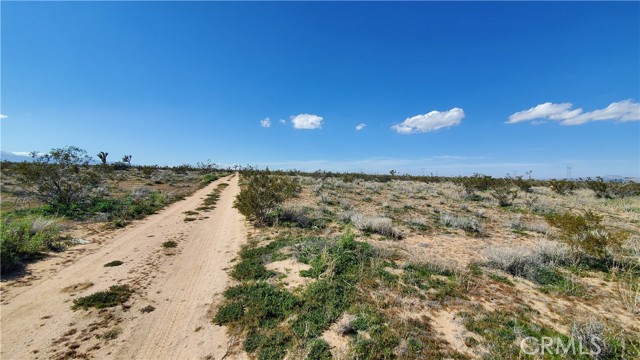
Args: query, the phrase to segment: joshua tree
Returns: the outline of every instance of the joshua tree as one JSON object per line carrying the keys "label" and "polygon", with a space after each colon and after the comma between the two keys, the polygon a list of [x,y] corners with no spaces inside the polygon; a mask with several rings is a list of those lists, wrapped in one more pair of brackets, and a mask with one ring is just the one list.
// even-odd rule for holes
{"label": "joshua tree", "polygon": [[132,155],[124,155],[122,159],[122,162],[127,163],[130,168],[131,166],[131,161]]}
{"label": "joshua tree", "polygon": [[103,165],[106,165],[107,161],[107,159],[108,153],[102,151],[98,153],[97,156],[102,162]]}

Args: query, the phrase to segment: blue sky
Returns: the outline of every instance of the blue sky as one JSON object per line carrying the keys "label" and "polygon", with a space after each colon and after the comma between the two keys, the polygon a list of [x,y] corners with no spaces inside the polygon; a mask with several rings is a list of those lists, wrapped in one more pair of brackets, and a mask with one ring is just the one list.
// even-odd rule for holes
{"label": "blue sky", "polygon": [[564,177],[570,165],[574,177],[604,175],[640,176],[640,3],[473,2],[365,3],[318,2],[314,3],[130,2],[97,2],[23,3],[1,2],[2,55],[1,131],[2,151],[18,152],[76,145],[92,153],[108,151],[112,161],[131,153],[134,163],[182,164],[203,161],[313,170],[428,173],[451,175],[481,173],[499,176],[533,170],[534,177]]}

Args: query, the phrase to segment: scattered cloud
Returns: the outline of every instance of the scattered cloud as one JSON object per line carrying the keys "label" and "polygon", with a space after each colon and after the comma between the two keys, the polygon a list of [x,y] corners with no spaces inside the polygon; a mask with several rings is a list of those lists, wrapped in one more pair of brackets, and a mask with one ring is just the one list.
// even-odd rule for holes
{"label": "scattered cloud", "polygon": [[533,124],[540,124],[542,120],[550,120],[559,121],[561,125],[578,125],[593,121],[610,120],[622,122],[631,121],[640,121],[640,104],[629,99],[618,102],[615,102],[603,109],[599,109],[585,113],[582,108],[572,109],[573,104],[569,103],[556,104],[548,102],[538,105],[529,109],[512,114],[507,122],[511,124],[520,122],[529,121]]}
{"label": "scattered cloud", "polygon": [[4,119],[8,118],[8,116],[4,114],[0,114],[0,119]]}
{"label": "scattered cloud", "polygon": [[23,156],[30,156],[31,154],[30,152],[24,151],[15,151],[10,153],[14,154],[12,155]]}
{"label": "scattered cloud", "polygon": [[317,129],[322,128],[323,118],[317,115],[309,114],[301,114],[290,117],[294,128],[299,129]]}
{"label": "scattered cloud", "polygon": [[284,125],[285,123],[286,125],[286,120],[284,119],[279,119],[279,123]]}
{"label": "scattered cloud", "polygon": [[361,124],[356,125],[355,130],[358,131],[363,130],[366,126],[367,125],[363,123],[359,123]]}
{"label": "scattered cloud", "polygon": [[423,133],[437,130],[443,128],[459,125],[461,121],[465,116],[463,109],[459,108],[453,108],[447,111],[432,111],[426,114],[420,114],[406,119],[401,123],[393,125],[392,129],[401,134]]}
{"label": "scattered cloud", "polygon": [[271,127],[271,121],[268,117],[260,121],[260,125],[263,127],[267,128]]}
{"label": "scattered cloud", "polygon": [[[10,153],[17,156],[20,156],[31,157],[31,152],[27,151],[14,151]],[[46,153],[40,152],[36,152],[37,157],[38,156],[42,156],[47,154]]]}

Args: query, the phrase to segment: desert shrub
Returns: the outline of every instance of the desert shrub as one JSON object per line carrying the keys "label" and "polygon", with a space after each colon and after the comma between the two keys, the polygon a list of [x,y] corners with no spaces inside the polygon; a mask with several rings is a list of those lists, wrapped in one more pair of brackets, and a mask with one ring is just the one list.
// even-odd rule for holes
{"label": "desert shrub", "polygon": [[521,216],[517,216],[514,220],[510,221],[509,226],[512,229],[517,232],[529,231],[546,235],[550,233],[550,229],[546,223],[542,222],[528,222],[522,221]]}
{"label": "desert shrub", "polygon": [[[530,178],[528,179],[523,178],[523,176],[516,176],[511,179],[511,180],[515,186],[519,188],[521,191],[526,192],[531,192],[532,190],[533,182]],[[530,171],[528,174],[529,174],[530,177]]]}
{"label": "desert shrub", "polygon": [[158,170],[158,166],[156,165],[152,166],[139,166],[138,169],[142,174],[143,176],[144,177],[148,179],[151,178],[154,173]]}
{"label": "desert shrub", "polygon": [[351,210],[352,208],[352,204],[349,200],[344,198],[340,198],[339,200],[338,198],[338,203],[343,210]]}
{"label": "desert shrub", "polygon": [[511,189],[510,184],[502,184],[493,188],[491,192],[491,196],[496,199],[501,207],[511,206],[516,198],[517,198],[518,194],[517,190]]}
{"label": "desert shrub", "polygon": [[561,195],[571,194],[578,186],[574,181],[566,180],[561,180],[554,179],[547,181],[551,189],[558,194]]}
{"label": "desert shrub", "polygon": [[402,235],[400,232],[393,228],[392,219],[384,217],[367,217],[363,215],[359,214],[354,214],[350,219],[354,226],[358,229],[366,233],[374,233],[382,235],[390,238],[397,239],[401,239]]}
{"label": "desert shrub", "polygon": [[598,198],[613,199],[640,195],[640,184],[634,182],[628,181],[623,182],[613,181],[606,182],[602,177],[598,177],[594,180],[589,178],[584,182],[585,187],[593,191]]}
{"label": "desert shrub", "polygon": [[194,170],[194,168],[192,165],[188,164],[181,164],[183,165],[174,166],[170,168],[175,174],[183,175],[188,173],[190,171]]}
{"label": "desert shrub", "polygon": [[130,165],[124,162],[120,161],[110,164],[110,166],[113,170],[120,171],[125,171],[129,169],[130,167]]}
{"label": "desert shrub", "polygon": [[464,177],[458,178],[457,182],[463,186],[468,194],[472,194],[477,191],[485,191],[489,189],[493,186],[494,180],[491,176],[488,176],[480,174],[475,174],[470,177]]}
{"label": "desert shrub", "polygon": [[309,209],[296,207],[284,207],[279,209],[270,215],[273,219],[269,222],[275,222],[297,227],[302,228],[309,228],[318,227],[322,226],[322,222],[318,219],[313,218],[309,214]]}
{"label": "desert shrub", "polygon": [[602,223],[602,217],[591,211],[586,211],[582,214],[574,214],[570,212],[566,212],[561,214],[550,215],[545,218],[549,224],[559,229],[559,238],[575,250],[597,258],[603,258],[611,256],[613,251],[619,249],[628,236],[626,232],[621,231],[613,232],[607,231]]}
{"label": "desert shrub", "polygon": [[15,169],[19,180],[24,187],[27,194],[36,198],[51,207],[52,211],[66,215],[74,215],[81,211],[88,206],[90,190],[98,186],[100,182],[100,175],[89,165],[91,160],[86,151],[77,147],[71,146],[63,148],[53,149],[47,154],[40,156],[33,153],[33,161],[16,164]]}
{"label": "desert shrub", "polygon": [[162,243],[162,245],[163,247],[168,249],[169,248],[176,248],[177,246],[177,242],[173,240],[169,240]]}
{"label": "desert shrub", "polygon": [[20,218],[14,215],[3,215],[2,222],[0,243],[1,273],[5,274],[18,268],[26,261],[39,257],[43,251],[58,249],[58,241],[60,237],[61,226],[56,219],[45,218],[34,216],[29,216]]}
{"label": "desert shrub", "polygon": [[499,269],[514,276],[521,277],[541,285],[550,285],[557,284],[565,280],[561,273],[556,269],[556,266],[567,264],[570,260],[570,253],[564,248],[559,246],[547,245],[531,251],[521,248],[497,248],[491,247],[486,250],[485,254],[488,259],[488,265]]}
{"label": "desert shrub", "polygon": [[338,215],[338,219],[343,222],[346,223],[352,222],[351,221],[352,217],[356,215],[358,213],[357,212],[352,210],[348,210],[346,211],[340,212]]}
{"label": "desert shrub", "polygon": [[165,197],[160,191],[153,191],[147,188],[136,188],[128,196],[118,199],[107,197],[96,197],[91,200],[91,204],[87,210],[90,213],[106,214],[107,219],[112,220],[116,223],[126,224],[130,220],[143,218],[145,216],[156,213],[159,210],[168,202]]}
{"label": "desert shrub", "polygon": [[276,175],[272,175],[269,170],[249,173],[246,175],[248,181],[234,201],[234,205],[240,212],[257,225],[263,225],[268,224],[269,218],[269,213],[273,211],[283,202],[288,198],[296,195],[301,189],[299,183],[294,179],[283,176]]}
{"label": "desert shrub", "polygon": [[449,213],[440,213],[440,223],[444,226],[454,228],[461,229],[469,233],[480,235],[484,235],[484,229],[481,223],[473,217],[461,216],[455,214]]}
{"label": "desert shrub", "polygon": [[585,348],[585,350],[593,354],[592,358],[597,360],[614,358],[612,350],[605,340],[604,334],[605,326],[601,323],[592,321],[584,324],[573,324],[571,331],[573,337],[578,340],[581,345]]}
{"label": "desert shrub", "polygon": [[107,290],[94,293],[88,296],[82,297],[74,300],[73,303],[72,309],[82,309],[86,310],[92,307],[99,309],[116,306],[125,303],[133,293],[133,290],[127,285],[113,285]]}
{"label": "desert shrub", "polygon": [[206,184],[210,183],[220,178],[217,174],[209,173],[207,174],[205,174],[202,178],[202,182]]}
{"label": "desert shrub", "polygon": [[407,226],[420,231],[428,230],[429,226],[427,222],[423,219],[419,218],[416,217],[411,219],[406,222]]}

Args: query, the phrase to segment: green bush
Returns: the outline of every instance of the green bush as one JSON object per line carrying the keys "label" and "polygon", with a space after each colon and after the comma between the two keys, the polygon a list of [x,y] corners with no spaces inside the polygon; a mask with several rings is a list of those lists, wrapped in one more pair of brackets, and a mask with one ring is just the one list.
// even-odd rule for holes
{"label": "green bush", "polygon": [[547,222],[558,229],[560,239],[569,245],[572,249],[597,258],[602,258],[609,257],[614,250],[619,249],[628,236],[626,232],[621,231],[613,232],[607,231],[602,223],[602,217],[591,211],[586,211],[580,215],[567,212],[562,214],[550,215],[546,217]]}
{"label": "green bush", "polygon": [[235,321],[240,319],[244,313],[244,309],[241,303],[233,302],[221,306],[216,314],[214,319],[214,323],[218,325],[224,325],[230,322]]}
{"label": "green bush", "polygon": [[135,191],[131,194],[120,199],[106,197],[93,198],[87,212],[91,213],[100,213],[107,214],[109,219],[113,221],[114,225],[121,224],[126,224],[129,220],[139,219],[151,214],[155,213],[163,207],[167,202],[165,197],[160,191],[150,191],[143,188]]}
{"label": "green bush", "polygon": [[99,309],[116,306],[124,303],[129,299],[133,292],[133,290],[127,285],[114,285],[105,291],[100,291],[85,297],[78,298],[73,301],[72,309],[76,310],[80,308],[86,310],[92,307]]}
{"label": "green bush", "polygon": [[250,220],[254,221],[256,225],[266,225],[269,221],[269,213],[275,210],[284,200],[297,194],[301,188],[298,182],[294,179],[283,176],[273,175],[268,169],[265,171],[258,171],[246,174],[247,179],[247,183],[236,198],[234,205],[238,210]]}
{"label": "green bush", "polygon": [[91,157],[87,155],[86,151],[77,147],[70,146],[63,148],[53,149],[47,154],[40,156],[33,152],[33,162],[24,162],[16,165],[15,169],[19,180],[24,186],[27,193],[50,206],[53,211],[61,214],[75,216],[89,205],[89,190],[99,185],[101,178],[94,168],[90,166]]}
{"label": "green bush", "polygon": [[548,183],[551,189],[558,194],[561,195],[571,194],[578,186],[575,182],[568,180],[559,180],[553,179],[548,181]]}
{"label": "green bush", "polygon": [[640,184],[629,181],[623,182],[619,182],[613,181],[605,182],[603,178],[597,177],[595,181],[589,178],[584,182],[585,187],[593,191],[598,198],[612,199],[640,195]]}
{"label": "green bush", "polygon": [[[244,309],[243,315],[238,320],[242,325],[269,328],[273,328],[286,318],[299,303],[299,300],[292,294],[285,290],[281,290],[271,285],[264,282],[247,285],[245,284],[232,287],[226,290],[224,294],[225,298],[232,302],[241,303]],[[222,306],[223,311],[228,312],[229,310]],[[225,314],[221,314],[219,318],[224,318]]]}
{"label": "green bush", "polygon": [[490,176],[475,173],[472,177],[462,177],[458,178],[457,182],[461,184],[465,189],[466,193],[470,195],[478,191],[485,191],[489,189],[493,186],[495,180]]}
{"label": "green bush", "polygon": [[518,194],[517,190],[511,189],[508,184],[503,184],[493,188],[491,192],[491,196],[495,198],[498,202],[500,207],[504,207],[511,206],[516,198],[517,198]]}
{"label": "green bush", "polygon": [[13,215],[5,215],[2,219],[1,237],[0,241],[1,273],[3,274],[17,269],[26,261],[40,256],[42,251],[58,249],[57,242],[60,238],[61,227],[55,219],[50,219],[31,216],[20,218]]}
{"label": "green bush", "polygon": [[206,184],[208,184],[220,178],[217,174],[209,173],[210,174],[205,174],[202,178],[202,182]]}

